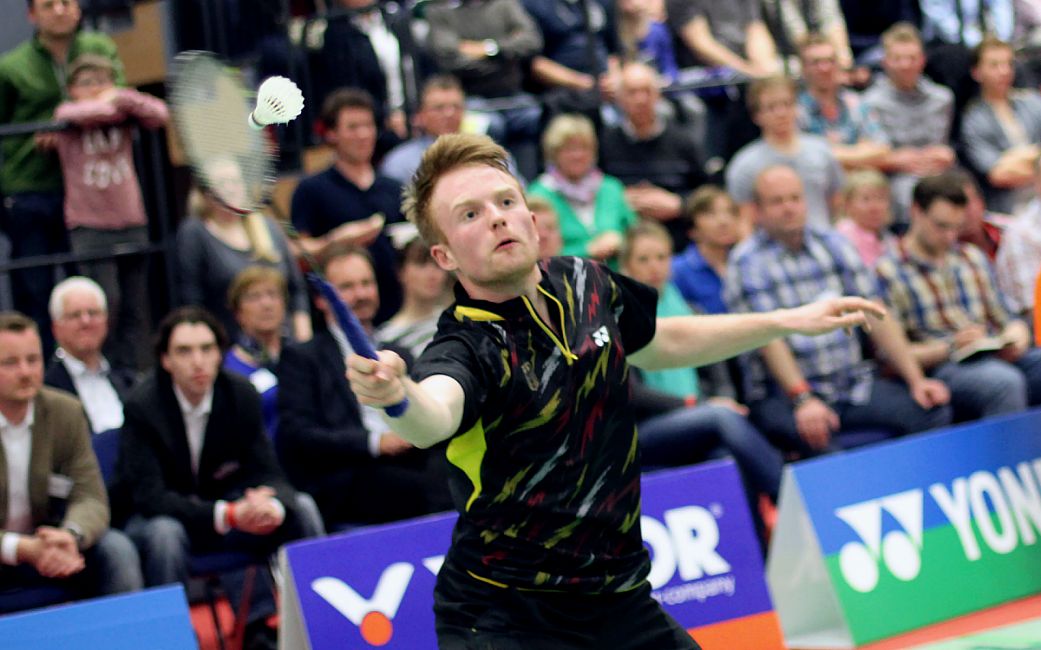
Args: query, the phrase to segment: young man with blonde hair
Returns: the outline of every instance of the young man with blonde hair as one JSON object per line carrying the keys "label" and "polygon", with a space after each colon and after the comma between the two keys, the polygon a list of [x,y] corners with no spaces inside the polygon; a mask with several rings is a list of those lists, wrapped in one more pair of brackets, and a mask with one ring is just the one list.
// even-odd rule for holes
{"label": "young man with blonde hair", "polygon": [[408,376],[401,358],[382,351],[377,362],[354,355],[347,358],[348,378],[360,402],[383,407],[408,397],[410,405],[400,418],[385,417],[400,436],[423,448],[445,441],[453,492],[461,515],[434,592],[439,647],[671,649],[699,647],[650,595],[648,555],[642,544],[640,526],[640,470],[635,424],[628,403],[628,363],[647,369],[704,365],[791,333],[816,334],[860,324],[868,312],[882,317],[883,310],[870,301],[850,296],[766,314],[655,319],[656,292],[587,259],[563,257],[540,261],[534,217],[515,178],[507,173],[505,151],[483,136],[444,136],[428,150],[405,199],[404,210],[431,246],[431,253],[441,268],[457,273],[456,303],[443,315],[438,334]]}

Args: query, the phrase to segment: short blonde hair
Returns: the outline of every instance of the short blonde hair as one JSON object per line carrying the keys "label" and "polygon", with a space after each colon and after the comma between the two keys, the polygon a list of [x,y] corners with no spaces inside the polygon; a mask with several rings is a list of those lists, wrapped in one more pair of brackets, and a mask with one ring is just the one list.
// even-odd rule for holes
{"label": "short blonde hair", "polygon": [[884,50],[896,44],[909,43],[913,43],[922,47],[923,44],[920,33],[916,27],[909,22],[903,21],[894,24],[883,32],[881,36],[881,42]]}
{"label": "short blonde hair", "polygon": [[553,163],[560,149],[572,138],[580,138],[586,140],[590,145],[595,153],[598,147],[598,143],[594,125],[590,119],[580,114],[561,114],[551,120],[543,133],[541,141],[544,156],[547,163]]}
{"label": "short blonde hair", "polygon": [[761,96],[766,92],[778,88],[783,88],[788,90],[791,94],[794,100],[797,96],[797,86],[795,81],[791,78],[785,75],[776,75],[764,78],[757,79],[749,85],[746,96],[746,101],[749,113],[753,115],[758,112]]}
{"label": "short blonde hair", "polygon": [[286,279],[282,272],[272,266],[250,265],[236,275],[229,286],[227,294],[227,301],[232,313],[237,313],[245,294],[257,284],[270,283],[275,285],[285,301],[288,302],[288,292]]}
{"label": "short blonde hair", "polygon": [[868,189],[882,189],[888,191],[890,187],[889,183],[885,176],[879,171],[872,169],[862,169],[850,173],[847,177],[846,182],[843,188],[843,197],[844,201],[849,201],[853,194],[861,190]]}
{"label": "short blonde hair", "polygon": [[471,134],[447,134],[439,137],[432,146],[427,149],[412,180],[406,187],[403,194],[402,210],[407,220],[415,225],[424,241],[429,245],[444,242],[444,236],[434,219],[431,209],[431,201],[437,182],[448,173],[463,166],[478,165],[491,167],[513,177],[509,169],[509,157],[506,151],[487,136]]}

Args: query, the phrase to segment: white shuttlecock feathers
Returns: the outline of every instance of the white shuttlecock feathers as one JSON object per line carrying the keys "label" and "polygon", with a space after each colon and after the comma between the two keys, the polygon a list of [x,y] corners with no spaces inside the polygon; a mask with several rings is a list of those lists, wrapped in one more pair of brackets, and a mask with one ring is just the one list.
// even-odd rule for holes
{"label": "white shuttlecock feathers", "polygon": [[287,123],[299,116],[304,106],[304,99],[301,91],[293,81],[285,77],[275,76],[267,79],[260,85],[257,94],[256,106],[249,117],[249,123],[253,128],[260,129],[271,124],[282,124]]}

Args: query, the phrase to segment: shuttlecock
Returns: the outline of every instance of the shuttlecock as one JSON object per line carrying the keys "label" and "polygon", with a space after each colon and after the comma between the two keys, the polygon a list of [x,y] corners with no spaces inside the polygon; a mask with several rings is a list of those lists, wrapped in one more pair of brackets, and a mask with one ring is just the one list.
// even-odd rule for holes
{"label": "shuttlecock", "polygon": [[298,86],[291,80],[285,77],[275,76],[265,80],[258,89],[256,105],[248,120],[250,125],[257,130],[271,124],[282,124],[287,123],[299,116],[304,106],[304,98]]}

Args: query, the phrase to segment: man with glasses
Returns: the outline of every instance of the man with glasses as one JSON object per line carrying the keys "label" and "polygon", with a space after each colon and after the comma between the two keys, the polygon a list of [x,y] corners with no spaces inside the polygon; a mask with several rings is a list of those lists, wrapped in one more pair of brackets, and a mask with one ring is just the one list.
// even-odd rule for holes
{"label": "man with glasses", "polygon": [[[100,55],[112,60],[115,85],[125,84],[122,64],[119,60],[114,42],[107,35],[79,30],[81,11],[77,0],[28,0],[28,18],[35,28],[34,36],[0,57],[0,125],[52,120],[54,110],[65,97],[66,77],[70,63],[84,53]],[[3,228],[11,241],[11,257],[21,258],[67,251],[68,244],[63,215],[62,175],[57,155],[53,151],[56,141],[53,134],[38,134],[0,139],[0,188],[6,210]],[[45,351],[50,347],[47,302],[54,280],[52,267],[40,267],[12,272],[15,305],[41,325]]]}
{"label": "man with glasses", "polygon": [[987,257],[977,246],[958,242],[968,201],[962,181],[956,174],[948,173],[922,179],[914,189],[910,229],[894,251],[881,258],[876,268],[884,297],[911,341],[911,353],[931,375],[944,381],[950,388],[956,417],[973,418],[1017,411],[1041,403],[1041,350],[1032,346],[1029,325],[1014,316],[996,285]]}
{"label": "man with glasses", "polygon": [[403,184],[408,182],[417,168],[424,152],[441,135],[461,132],[466,100],[462,87],[457,79],[448,75],[436,75],[427,80],[422,91],[419,111],[414,118],[414,125],[420,130],[419,134],[394,148],[384,157],[379,170],[380,174]]}

